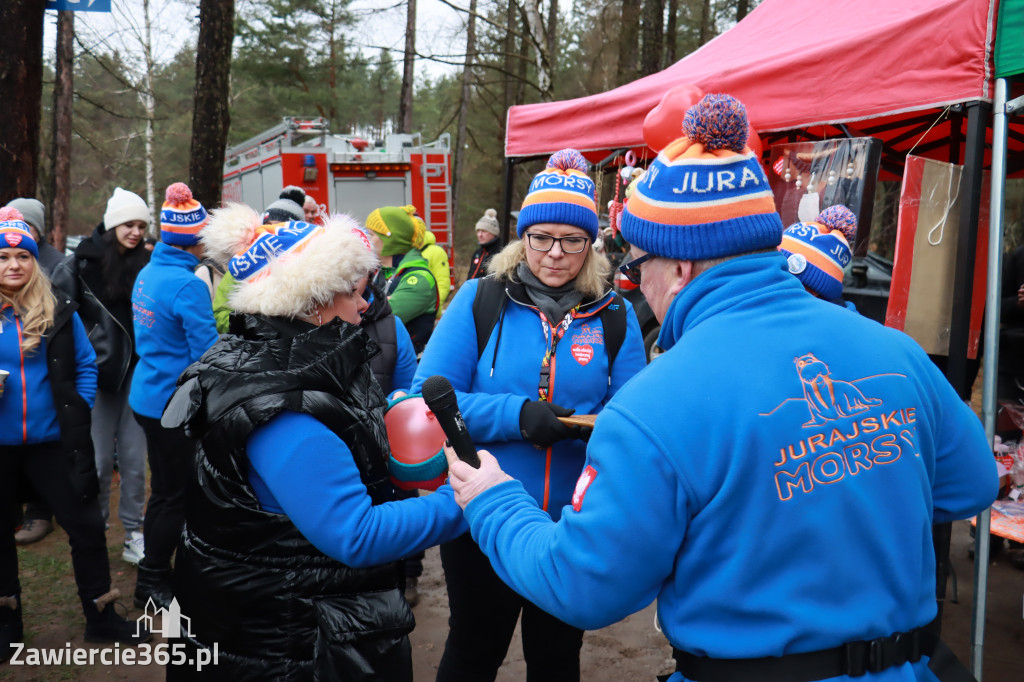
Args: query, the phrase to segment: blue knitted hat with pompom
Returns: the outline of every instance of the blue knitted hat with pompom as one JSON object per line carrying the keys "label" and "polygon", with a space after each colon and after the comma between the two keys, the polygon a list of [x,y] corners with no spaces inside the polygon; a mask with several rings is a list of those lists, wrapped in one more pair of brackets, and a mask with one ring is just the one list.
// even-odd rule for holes
{"label": "blue knitted hat with pompom", "polygon": [[852,258],[851,244],[856,236],[857,220],[855,215],[847,206],[835,205],[825,209],[811,223],[796,223],[784,231],[779,249],[787,258],[789,271],[799,279],[807,289],[825,299],[834,302],[839,302],[842,297],[844,269]]}
{"label": "blue knitted hat with pompom", "polygon": [[533,179],[523,203],[517,221],[517,235],[521,238],[526,229],[534,224],[549,223],[569,225],[581,228],[587,233],[592,242],[596,240],[598,231],[598,218],[595,200],[595,184],[586,173],[590,165],[578,150],[566,148],[551,156],[544,170]]}
{"label": "blue knitted hat with pompom", "polygon": [[622,222],[622,235],[629,243],[653,255],[681,260],[704,260],[778,247],[783,229],[766,176],[758,160],[746,145],[748,127],[746,111],[742,103],[729,95],[707,95],[685,113],[683,124],[684,136],[666,146],[637,183],[625,207]]}

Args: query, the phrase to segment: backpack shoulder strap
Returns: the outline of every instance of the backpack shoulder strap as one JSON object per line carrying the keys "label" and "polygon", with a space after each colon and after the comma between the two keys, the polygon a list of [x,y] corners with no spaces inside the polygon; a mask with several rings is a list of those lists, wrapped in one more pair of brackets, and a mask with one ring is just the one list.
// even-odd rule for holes
{"label": "backpack shoulder strap", "polygon": [[608,361],[609,377],[616,357],[624,341],[627,329],[625,304],[620,294],[616,293],[610,303],[598,312],[602,323],[605,345]]}
{"label": "backpack shoulder strap", "polygon": [[499,320],[507,299],[504,288],[498,280],[493,276],[477,279],[478,283],[472,308],[476,331],[478,360],[481,355],[494,328]]}

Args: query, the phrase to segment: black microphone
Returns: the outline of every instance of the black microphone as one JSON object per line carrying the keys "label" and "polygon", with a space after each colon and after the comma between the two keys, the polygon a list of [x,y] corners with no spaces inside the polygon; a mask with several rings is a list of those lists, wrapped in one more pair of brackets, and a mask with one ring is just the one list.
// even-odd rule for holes
{"label": "black microphone", "polygon": [[439,374],[426,378],[421,388],[421,395],[427,406],[436,417],[449,442],[460,459],[475,468],[480,468],[480,461],[458,406],[454,389],[446,378]]}

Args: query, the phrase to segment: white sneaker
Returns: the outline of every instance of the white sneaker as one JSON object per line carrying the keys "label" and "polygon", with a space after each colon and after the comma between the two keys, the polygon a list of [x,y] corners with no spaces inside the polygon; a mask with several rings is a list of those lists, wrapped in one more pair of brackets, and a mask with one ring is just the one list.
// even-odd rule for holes
{"label": "white sneaker", "polygon": [[137,565],[144,556],[144,537],[142,532],[136,531],[131,531],[128,535],[124,543],[124,548],[122,557],[125,562],[132,564]]}

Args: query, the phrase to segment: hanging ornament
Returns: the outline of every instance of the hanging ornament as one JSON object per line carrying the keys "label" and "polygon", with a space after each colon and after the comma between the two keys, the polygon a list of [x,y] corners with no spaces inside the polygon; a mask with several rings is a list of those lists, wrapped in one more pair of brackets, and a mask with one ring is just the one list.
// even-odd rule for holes
{"label": "hanging ornament", "polygon": [[830,169],[827,180],[827,184],[831,186],[836,184],[837,180],[837,175],[834,169]]}
{"label": "hanging ornament", "polygon": [[855,171],[854,163],[851,157],[847,165],[846,172],[848,179],[852,179]]}
{"label": "hanging ornament", "polygon": [[784,181],[788,183],[791,181],[791,171],[790,167],[787,166],[785,170],[784,177]]}

